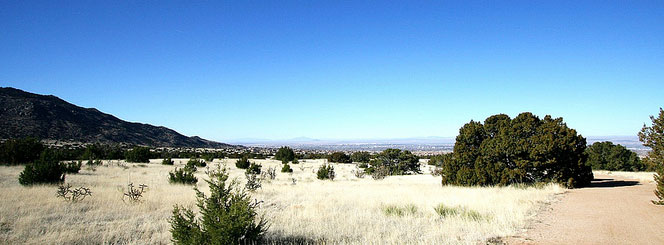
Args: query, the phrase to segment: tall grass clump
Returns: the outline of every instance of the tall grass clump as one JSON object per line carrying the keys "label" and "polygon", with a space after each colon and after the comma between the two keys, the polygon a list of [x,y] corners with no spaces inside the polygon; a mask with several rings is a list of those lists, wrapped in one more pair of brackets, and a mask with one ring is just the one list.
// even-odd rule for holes
{"label": "tall grass clump", "polygon": [[477,211],[461,206],[457,206],[451,207],[443,204],[439,204],[438,206],[434,207],[435,212],[441,217],[445,218],[448,217],[456,216],[460,217],[464,219],[475,221],[485,220],[487,218]]}

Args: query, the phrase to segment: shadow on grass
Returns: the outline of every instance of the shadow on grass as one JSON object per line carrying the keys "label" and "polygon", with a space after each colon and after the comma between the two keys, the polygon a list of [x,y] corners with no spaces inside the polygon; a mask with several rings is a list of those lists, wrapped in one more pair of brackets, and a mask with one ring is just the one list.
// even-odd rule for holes
{"label": "shadow on grass", "polygon": [[589,186],[585,187],[588,188],[610,188],[619,187],[632,186],[639,185],[639,181],[635,181],[627,180],[629,181],[610,179],[594,179]]}
{"label": "shadow on grass", "polygon": [[277,245],[286,244],[324,244],[327,242],[323,239],[313,239],[308,237],[300,236],[291,236],[275,235],[269,236],[269,234],[267,238],[266,236],[261,243],[262,244],[273,244]]}

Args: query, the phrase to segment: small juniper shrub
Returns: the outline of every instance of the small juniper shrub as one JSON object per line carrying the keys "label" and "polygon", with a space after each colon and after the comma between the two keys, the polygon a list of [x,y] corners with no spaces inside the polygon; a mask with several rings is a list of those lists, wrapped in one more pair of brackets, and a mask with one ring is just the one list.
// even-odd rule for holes
{"label": "small juniper shrub", "polygon": [[202,167],[206,167],[207,165],[205,161],[199,159],[191,158],[186,164],[186,166]]}
{"label": "small juniper shrub", "polygon": [[253,174],[251,173],[259,175],[261,174],[261,168],[262,166],[253,162],[252,161],[250,165],[245,171],[246,173]]}
{"label": "small juniper shrub", "polygon": [[78,173],[80,170],[82,165],[82,161],[69,161],[71,162],[67,162],[61,163],[62,170],[64,173],[73,174]]}
{"label": "small juniper shrub", "polygon": [[245,156],[243,156],[243,157],[239,159],[235,162],[235,166],[238,168],[243,169],[247,169],[250,165],[250,163],[247,157]]}
{"label": "small juniper shrub", "polygon": [[285,164],[284,164],[281,170],[282,173],[292,173],[293,171],[288,163],[287,163]]}
{"label": "small juniper shrub", "polygon": [[238,182],[234,180],[227,185],[228,173],[225,167],[213,174],[209,175],[209,179],[205,180],[210,185],[210,195],[208,196],[194,187],[196,193],[197,205],[201,215],[196,214],[190,209],[177,205],[174,208],[170,219],[172,240],[173,244],[257,244],[261,242],[262,238],[268,227],[268,223],[263,217],[259,217],[256,210],[260,202],[252,201],[250,194],[240,187]]}
{"label": "small juniper shrub", "polygon": [[62,198],[67,201],[73,202],[77,202],[82,200],[86,197],[91,195],[92,193],[89,188],[84,187],[72,188],[70,184],[65,184],[67,185],[61,185],[59,186],[57,191],[56,196]]}
{"label": "small juniper shrub", "polygon": [[187,166],[180,168],[175,167],[174,171],[170,172],[169,173],[169,181],[170,183],[191,184],[195,184],[199,181],[198,180],[194,175],[194,174],[197,170],[196,166],[185,165]]}
{"label": "small juniper shrub", "polygon": [[299,164],[299,162],[297,158],[296,158],[292,160],[292,163],[295,164]]}
{"label": "small juniper shrub", "polygon": [[56,158],[54,153],[49,150],[45,150],[40,154],[40,158],[33,163],[26,165],[24,169],[19,176],[19,183],[22,185],[47,184],[56,184],[64,182],[65,178],[65,174],[59,162]]}
{"label": "small juniper shrub", "polygon": [[334,180],[335,176],[334,166],[333,168],[333,166],[329,164],[325,164],[318,169],[317,174],[317,178],[323,180],[327,179]]}
{"label": "small juniper shrub", "polygon": [[170,158],[166,158],[162,160],[162,165],[174,165],[174,161]]}
{"label": "small juniper shrub", "polygon": [[134,188],[134,187],[133,183],[129,183],[131,184],[128,184],[127,191],[123,193],[123,199],[122,197],[123,202],[127,203],[137,203],[142,202],[143,192],[144,194],[145,190],[148,186],[143,184],[139,184],[138,188]]}

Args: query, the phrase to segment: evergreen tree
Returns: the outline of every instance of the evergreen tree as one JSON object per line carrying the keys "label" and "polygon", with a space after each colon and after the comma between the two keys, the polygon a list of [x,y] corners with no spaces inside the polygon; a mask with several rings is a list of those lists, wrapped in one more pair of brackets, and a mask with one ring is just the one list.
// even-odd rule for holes
{"label": "evergreen tree", "polygon": [[652,202],[658,205],[664,205],[664,110],[660,109],[659,117],[650,116],[652,123],[651,127],[644,124],[642,129],[638,134],[640,141],[644,143],[642,144],[652,149],[644,160],[646,164],[654,167],[656,171],[654,177],[657,184],[656,190],[654,192],[658,200]]}

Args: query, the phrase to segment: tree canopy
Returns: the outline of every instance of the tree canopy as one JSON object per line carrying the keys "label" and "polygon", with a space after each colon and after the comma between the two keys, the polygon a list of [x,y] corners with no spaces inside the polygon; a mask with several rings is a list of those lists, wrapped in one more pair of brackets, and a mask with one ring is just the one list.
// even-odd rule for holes
{"label": "tree canopy", "polygon": [[568,128],[561,118],[553,118],[548,115],[542,119],[526,111],[513,119],[504,114],[493,115],[487,118],[483,124],[472,120],[460,129],[454,147],[453,154],[442,163],[442,183],[458,185],[504,185],[514,183],[527,183],[552,181],[566,184],[570,187],[582,186],[588,184],[593,178],[591,167],[586,165],[586,139],[580,135],[573,129]]}
{"label": "tree canopy", "polygon": [[388,171],[388,175],[402,175],[409,174],[420,173],[419,158],[407,150],[393,149],[387,149],[376,155],[376,157],[370,161],[371,167],[367,169],[367,172],[370,173],[379,168],[384,168]]}
{"label": "tree canopy", "polygon": [[640,140],[644,146],[651,148],[651,150],[644,160],[647,165],[655,169],[656,173],[654,177],[657,184],[657,189],[655,190],[655,194],[659,200],[652,202],[659,205],[664,205],[664,110],[660,109],[659,115],[656,119],[654,116],[650,116],[652,123],[651,127],[644,124],[642,129],[638,134]]}
{"label": "tree canopy", "polygon": [[286,162],[292,161],[294,160],[296,156],[294,151],[289,147],[288,146],[284,146],[279,148],[275,155],[275,159],[278,160],[280,160]]}
{"label": "tree canopy", "polygon": [[591,166],[592,168],[597,170],[622,171],[643,171],[647,168],[641,161],[635,152],[632,151],[619,144],[615,146],[612,142],[607,141],[603,142],[596,142],[586,149],[586,152],[588,156],[587,164]]}
{"label": "tree canopy", "polygon": [[329,162],[344,163],[350,163],[352,162],[350,156],[346,154],[343,152],[335,152],[331,154],[330,154],[327,159]]}

